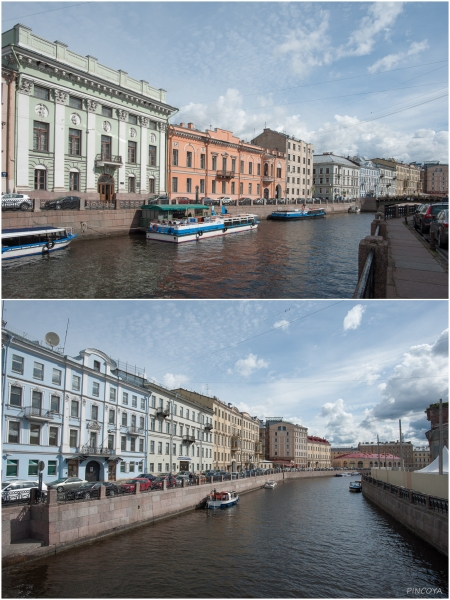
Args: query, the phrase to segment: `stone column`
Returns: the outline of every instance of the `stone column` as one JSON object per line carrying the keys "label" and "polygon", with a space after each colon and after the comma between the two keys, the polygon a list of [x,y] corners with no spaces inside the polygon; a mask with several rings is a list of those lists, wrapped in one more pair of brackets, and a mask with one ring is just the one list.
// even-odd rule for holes
{"label": "stone column", "polygon": [[88,99],[87,101],[87,142],[86,146],[87,150],[86,167],[86,193],[96,193],[97,191],[95,184],[95,167],[96,145],[96,111],[98,106],[98,102]]}
{"label": "stone column", "polygon": [[128,116],[128,111],[121,109],[118,110],[119,124],[119,129],[118,138],[119,144],[118,153],[122,158],[122,165],[118,171],[119,180],[118,189],[118,193],[126,193],[127,190],[126,185],[126,172],[125,165],[127,158],[127,151],[126,142],[127,138],[126,133],[126,120]]}
{"label": "stone column", "polygon": [[159,149],[159,171],[160,175],[159,188],[159,193],[166,193],[166,139],[167,123],[159,123],[160,136]]}
{"label": "stone column", "polygon": [[30,103],[29,98],[33,85],[32,81],[22,78],[19,86],[17,100],[17,136],[16,159],[16,170],[17,175],[16,184],[17,190],[22,191],[27,191],[32,189],[29,184],[29,151],[30,125],[33,126],[33,120],[30,116],[29,107]]}
{"label": "stone column", "polygon": [[54,138],[54,183],[53,192],[65,192],[64,177],[64,162],[65,140],[65,103],[68,96],[68,92],[56,89],[54,90],[55,98]]}
{"label": "stone column", "polygon": [[141,117],[141,128],[140,155],[140,194],[147,194],[148,190],[147,170],[148,152],[148,131],[149,119],[146,117]]}

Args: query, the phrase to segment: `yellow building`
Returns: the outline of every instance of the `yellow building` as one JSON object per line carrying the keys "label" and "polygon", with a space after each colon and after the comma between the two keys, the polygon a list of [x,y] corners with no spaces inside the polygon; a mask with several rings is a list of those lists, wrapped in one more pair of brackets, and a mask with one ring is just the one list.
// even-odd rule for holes
{"label": "yellow building", "polygon": [[295,467],[306,468],[307,464],[307,428],[301,425],[286,422],[280,419],[268,419],[266,423],[266,458],[274,463]]}
{"label": "yellow building", "polygon": [[331,468],[331,445],[326,439],[315,436],[308,436],[307,439],[308,468]]}
{"label": "yellow building", "polygon": [[413,449],[414,465],[414,470],[419,470],[430,464],[430,450],[428,446],[423,447],[417,447]]}

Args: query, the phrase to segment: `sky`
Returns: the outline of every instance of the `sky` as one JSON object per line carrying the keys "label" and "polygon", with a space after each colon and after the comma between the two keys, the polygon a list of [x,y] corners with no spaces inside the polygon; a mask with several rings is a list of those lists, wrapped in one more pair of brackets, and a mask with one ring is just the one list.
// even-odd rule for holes
{"label": "sky", "polygon": [[314,145],[315,153],[332,152],[344,156],[395,158],[405,162],[438,160],[448,163],[448,2],[78,2],[61,2],[2,2],[3,32],[19,22],[30,27],[36,35],[52,41],[56,38],[78,54],[95,56],[103,65],[126,71],[131,77],[148,81],[152,87],[167,89],[167,102],[180,110],[171,122],[193,122],[197,129],[220,128],[229,130],[248,142],[266,127],[287,133]]}
{"label": "sky", "polygon": [[325,437],[335,446],[352,445],[365,442],[399,440],[399,418],[404,438],[419,446],[427,446],[425,432],[430,428],[424,411],[431,403],[448,400],[448,303],[444,301],[219,301],[158,301],[12,301],[4,301],[3,318],[8,329],[26,333],[30,340],[43,340],[46,333],[52,331],[59,335],[65,354],[75,356],[84,348],[96,348],[117,359],[145,369],[147,377],[172,389],[180,387],[217,397],[259,418],[278,417],[307,426],[310,434]]}

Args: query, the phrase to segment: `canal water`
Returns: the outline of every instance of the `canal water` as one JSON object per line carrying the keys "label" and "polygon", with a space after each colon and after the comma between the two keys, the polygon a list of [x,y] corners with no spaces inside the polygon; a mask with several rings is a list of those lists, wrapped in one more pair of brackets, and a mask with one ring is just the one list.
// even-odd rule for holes
{"label": "canal water", "polygon": [[360,495],[348,493],[349,477],[340,478],[332,477],[317,479],[294,479],[279,483],[274,490],[261,489],[241,496],[239,505],[226,510],[195,511],[148,525],[34,562],[11,568],[3,574],[3,597],[56,598],[375,598],[417,597],[417,589],[427,590],[420,597],[441,598],[448,596],[446,559]]}
{"label": "canal water", "polygon": [[146,240],[144,235],[116,236],[74,241],[68,249],[51,255],[6,261],[2,266],[3,284],[3,298],[104,298],[136,299],[151,298],[260,298],[266,299],[305,298],[351,298],[357,283],[358,249],[360,240],[370,234],[370,224],[374,217],[372,213],[349,214],[344,213],[312,221],[286,223],[263,220],[257,231],[232,235],[206,241],[182,244],[178,246]]}

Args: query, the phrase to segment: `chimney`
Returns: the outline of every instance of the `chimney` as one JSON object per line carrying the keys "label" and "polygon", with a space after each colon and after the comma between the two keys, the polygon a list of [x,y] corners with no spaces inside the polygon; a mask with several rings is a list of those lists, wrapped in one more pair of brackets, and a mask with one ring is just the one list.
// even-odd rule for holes
{"label": "chimney", "polygon": [[179,126],[184,128],[185,126],[185,124],[184,123],[180,123],[180,125]]}
{"label": "chimney", "polygon": [[192,130],[194,129],[194,124],[192,123],[188,123],[188,128]]}

